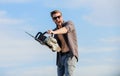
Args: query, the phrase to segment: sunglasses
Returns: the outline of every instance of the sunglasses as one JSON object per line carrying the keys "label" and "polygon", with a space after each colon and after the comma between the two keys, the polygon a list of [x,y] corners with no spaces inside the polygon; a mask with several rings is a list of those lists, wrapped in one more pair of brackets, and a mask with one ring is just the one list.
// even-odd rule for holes
{"label": "sunglasses", "polygon": [[53,17],[53,20],[56,20],[58,17],[60,20],[61,15],[59,16]]}

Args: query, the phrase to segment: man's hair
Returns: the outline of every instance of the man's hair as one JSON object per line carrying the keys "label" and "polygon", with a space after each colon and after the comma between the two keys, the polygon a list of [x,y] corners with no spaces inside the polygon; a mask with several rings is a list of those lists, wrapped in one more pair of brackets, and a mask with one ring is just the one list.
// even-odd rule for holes
{"label": "man's hair", "polygon": [[53,14],[60,13],[62,16],[62,12],[59,11],[59,10],[55,10],[50,13],[52,18]]}

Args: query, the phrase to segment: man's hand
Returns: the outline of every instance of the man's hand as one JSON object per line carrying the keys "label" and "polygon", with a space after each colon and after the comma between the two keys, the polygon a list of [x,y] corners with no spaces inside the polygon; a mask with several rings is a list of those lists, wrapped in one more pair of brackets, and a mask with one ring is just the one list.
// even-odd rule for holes
{"label": "man's hand", "polygon": [[55,34],[54,31],[50,30],[48,30],[47,33],[50,34]]}

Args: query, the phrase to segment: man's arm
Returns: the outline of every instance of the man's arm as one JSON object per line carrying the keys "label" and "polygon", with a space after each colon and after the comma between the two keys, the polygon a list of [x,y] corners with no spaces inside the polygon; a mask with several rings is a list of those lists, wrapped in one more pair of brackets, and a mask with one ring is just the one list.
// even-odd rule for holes
{"label": "man's arm", "polygon": [[63,34],[67,33],[68,29],[67,31],[66,27],[63,27],[54,31],[50,30],[48,30],[48,34],[53,34],[51,33],[56,34]]}

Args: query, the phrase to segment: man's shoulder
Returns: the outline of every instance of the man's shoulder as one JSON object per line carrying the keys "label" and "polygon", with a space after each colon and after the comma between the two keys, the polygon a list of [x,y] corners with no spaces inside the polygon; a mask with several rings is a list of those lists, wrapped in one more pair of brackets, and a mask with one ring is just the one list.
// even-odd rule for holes
{"label": "man's shoulder", "polygon": [[69,25],[67,26],[71,25],[74,25],[74,23],[70,20],[67,21],[63,23],[65,24],[62,25],[66,26]]}
{"label": "man's shoulder", "polygon": [[65,21],[65,23],[73,23],[73,21],[71,20],[67,20],[69,21]]}

